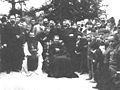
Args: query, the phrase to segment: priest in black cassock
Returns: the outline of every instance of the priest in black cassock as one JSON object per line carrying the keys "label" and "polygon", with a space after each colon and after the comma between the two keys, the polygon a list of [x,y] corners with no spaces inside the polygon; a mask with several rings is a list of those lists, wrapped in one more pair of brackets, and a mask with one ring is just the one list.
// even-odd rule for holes
{"label": "priest in black cassock", "polygon": [[7,23],[4,28],[2,38],[2,45],[5,46],[2,51],[2,63],[4,71],[7,71],[5,72],[10,73],[10,71],[17,71],[17,72],[21,70],[22,66],[22,62],[24,58],[23,44],[23,40],[19,26],[16,24],[15,16],[11,15],[10,18],[10,22]]}

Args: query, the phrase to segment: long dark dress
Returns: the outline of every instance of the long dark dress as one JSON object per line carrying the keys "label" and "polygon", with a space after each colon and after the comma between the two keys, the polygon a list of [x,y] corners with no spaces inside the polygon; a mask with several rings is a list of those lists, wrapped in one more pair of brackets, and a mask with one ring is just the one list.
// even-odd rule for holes
{"label": "long dark dress", "polygon": [[[23,38],[21,38],[21,33],[20,29],[17,25],[13,26],[9,23],[5,26],[3,33],[2,41],[3,43],[1,44],[7,44],[7,48],[6,46],[2,51],[2,59],[3,69],[6,71],[16,71],[21,70],[22,66],[22,61],[24,58],[23,43]],[[16,35],[20,36],[19,37],[18,39]]]}

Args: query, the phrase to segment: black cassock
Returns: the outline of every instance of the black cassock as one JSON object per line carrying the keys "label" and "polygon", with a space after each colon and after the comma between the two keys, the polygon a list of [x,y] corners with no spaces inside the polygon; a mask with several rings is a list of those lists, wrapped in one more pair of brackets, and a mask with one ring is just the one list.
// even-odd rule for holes
{"label": "black cassock", "polygon": [[[77,57],[77,62],[79,62],[78,67],[81,67],[80,68],[81,72],[84,73],[88,72],[87,62],[87,58],[88,52],[87,54],[88,48],[88,42],[86,38],[80,38],[78,45],[78,47],[76,47],[76,51],[79,52],[80,52],[80,54],[78,58]],[[76,66],[77,66],[77,65],[76,64]],[[79,66],[79,65],[80,65],[81,66]]]}
{"label": "black cassock", "polygon": [[3,33],[2,38],[2,44],[7,44],[7,45],[4,49],[3,47],[2,54],[2,65],[4,70],[7,71],[16,71],[21,70],[22,66],[22,61],[24,58],[23,42],[24,38],[23,40],[22,36],[19,26],[15,25],[16,26],[12,26],[9,22],[4,28],[5,29],[1,32],[3,32],[2,35]]}
{"label": "black cassock", "polygon": [[62,32],[62,38],[65,44],[65,46],[67,50],[67,51],[70,55],[73,60],[75,55],[75,54],[74,50],[75,51],[76,42],[77,36],[77,34],[76,29],[71,28],[67,28],[66,30],[65,28]]}
{"label": "black cassock", "polygon": [[51,45],[50,50],[50,57],[51,55],[50,59],[50,63],[49,70],[50,70],[48,75],[58,78],[61,77],[69,77],[70,78],[77,77],[77,75],[75,75],[73,71],[71,59],[69,55],[66,51],[66,50],[65,46],[61,43],[57,42],[55,42]]}

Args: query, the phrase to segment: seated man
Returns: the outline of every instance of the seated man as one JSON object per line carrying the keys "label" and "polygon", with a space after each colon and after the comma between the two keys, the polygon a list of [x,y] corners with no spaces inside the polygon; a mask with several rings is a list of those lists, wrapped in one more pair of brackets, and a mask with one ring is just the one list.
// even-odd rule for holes
{"label": "seated man", "polygon": [[73,77],[77,77],[74,73],[73,71],[71,59],[69,55],[66,51],[64,44],[62,40],[60,40],[58,35],[55,35],[52,43],[51,44],[49,51],[50,53],[50,63],[48,76],[53,77],[59,78],[60,77],[67,77],[72,78]]}

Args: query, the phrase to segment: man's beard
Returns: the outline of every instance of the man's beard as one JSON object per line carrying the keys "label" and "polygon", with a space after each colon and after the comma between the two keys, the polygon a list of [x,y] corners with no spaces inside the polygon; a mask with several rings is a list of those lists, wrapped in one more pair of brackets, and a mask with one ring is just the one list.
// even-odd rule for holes
{"label": "man's beard", "polygon": [[15,25],[15,21],[11,21],[12,26],[14,23]]}

